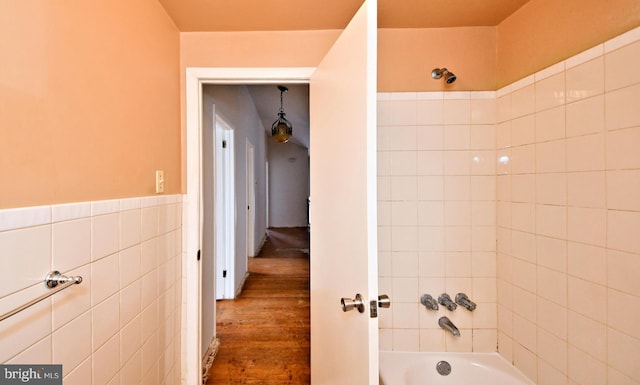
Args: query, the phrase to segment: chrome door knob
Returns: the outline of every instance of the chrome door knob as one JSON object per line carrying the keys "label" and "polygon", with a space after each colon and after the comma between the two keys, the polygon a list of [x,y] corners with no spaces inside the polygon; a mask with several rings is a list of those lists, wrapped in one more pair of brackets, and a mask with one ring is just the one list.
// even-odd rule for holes
{"label": "chrome door knob", "polygon": [[383,294],[378,296],[378,307],[381,308],[390,308],[391,302],[391,301],[388,295]]}
{"label": "chrome door knob", "polygon": [[360,313],[364,313],[365,309],[364,299],[363,298],[360,294],[356,294],[355,298],[354,299],[346,298],[342,298],[341,300],[341,304],[343,312],[346,312],[357,308]]}

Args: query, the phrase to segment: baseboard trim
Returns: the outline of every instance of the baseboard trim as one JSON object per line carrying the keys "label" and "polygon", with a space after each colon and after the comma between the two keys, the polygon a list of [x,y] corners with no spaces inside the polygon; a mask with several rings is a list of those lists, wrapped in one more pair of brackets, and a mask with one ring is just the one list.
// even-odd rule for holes
{"label": "baseboard trim", "polygon": [[214,337],[209,346],[203,358],[202,365],[202,371],[203,369],[202,378],[202,384],[205,384],[209,376],[209,372],[219,348],[220,343],[219,339]]}

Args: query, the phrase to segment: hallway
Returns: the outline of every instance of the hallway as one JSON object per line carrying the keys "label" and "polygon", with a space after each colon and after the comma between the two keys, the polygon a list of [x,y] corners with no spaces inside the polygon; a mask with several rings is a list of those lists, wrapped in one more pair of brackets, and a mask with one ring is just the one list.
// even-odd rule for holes
{"label": "hallway", "polygon": [[249,273],[242,292],[235,300],[217,301],[217,336],[220,341],[220,347],[210,370],[206,385],[253,384],[283,384],[306,385],[310,383],[309,273],[309,234],[307,228],[280,228],[267,230],[268,238],[257,257],[249,259]]}

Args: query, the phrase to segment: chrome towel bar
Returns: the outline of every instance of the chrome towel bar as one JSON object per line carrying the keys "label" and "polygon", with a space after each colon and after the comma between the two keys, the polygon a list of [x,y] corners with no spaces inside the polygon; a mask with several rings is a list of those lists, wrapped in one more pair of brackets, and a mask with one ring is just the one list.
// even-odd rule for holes
{"label": "chrome towel bar", "polygon": [[44,294],[0,316],[0,321],[1,321],[14,315],[21,311],[26,309],[58,292],[63,290],[72,285],[82,283],[82,276],[76,276],[68,277],[63,275],[58,271],[52,271],[47,274],[44,280],[45,285],[51,290]]}

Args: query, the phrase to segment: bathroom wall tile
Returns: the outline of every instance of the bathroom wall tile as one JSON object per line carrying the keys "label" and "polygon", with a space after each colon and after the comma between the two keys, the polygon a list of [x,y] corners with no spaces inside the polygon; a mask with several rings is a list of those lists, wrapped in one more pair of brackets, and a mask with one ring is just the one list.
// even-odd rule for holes
{"label": "bathroom wall tile", "polygon": [[569,379],[575,381],[575,383],[583,385],[596,385],[606,383],[607,374],[607,369],[605,364],[578,349],[569,346],[569,350],[568,371]]}
{"label": "bathroom wall tile", "polygon": [[0,248],[3,252],[2,258],[0,258],[0,269],[11,274],[6,274],[0,289],[0,298],[4,296],[18,291],[41,282],[44,277],[39,275],[44,273],[50,271],[51,265],[50,257],[51,251],[51,225],[32,227],[10,231],[0,232]]}
{"label": "bathroom wall tile", "polygon": [[559,238],[565,238],[567,233],[567,211],[566,207],[562,206],[540,205],[536,205],[536,213],[535,220],[537,233],[544,236]]}
{"label": "bathroom wall tile", "polygon": [[417,196],[418,200],[422,201],[433,200],[442,200],[444,196],[444,182],[445,178],[441,176],[419,176],[417,179]]}
{"label": "bathroom wall tile", "polygon": [[512,134],[511,130],[512,122],[511,120],[496,124],[496,149],[500,149],[504,148],[511,147],[512,143]]}
{"label": "bathroom wall tile", "polygon": [[445,277],[445,252],[419,252],[419,277]]}
{"label": "bathroom wall tile", "polygon": [[396,303],[392,309],[393,321],[393,325],[394,329],[416,329],[419,327],[418,324],[420,305],[416,299],[414,303]]}
{"label": "bathroom wall tile", "polygon": [[460,226],[471,225],[471,201],[445,201],[444,204],[445,221],[445,225],[450,226]]}
{"label": "bathroom wall tile", "polygon": [[458,99],[450,100],[444,99],[443,119],[443,123],[448,125],[463,124],[471,124],[471,107],[469,99],[464,99],[460,100]]}
{"label": "bathroom wall tile", "polygon": [[419,226],[417,232],[417,237],[418,251],[444,251],[444,228],[441,226]]}
{"label": "bathroom wall tile", "polygon": [[537,174],[535,177],[535,194],[536,202],[540,204],[559,205],[567,205],[567,174],[563,173],[549,173],[547,174]]}
{"label": "bathroom wall tile", "polygon": [[[459,293],[457,292],[472,293],[472,279],[469,277],[447,277],[445,281],[445,288],[444,292],[451,293]],[[463,312],[450,312],[446,310],[450,318],[459,326],[466,328],[470,328],[472,324],[472,313],[467,311]]]}
{"label": "bathroom wall tile", "polygon": [[73,220],[52,224],[52,264],[55,269],[64,272],[81,266],[90,262],[91,252],[91,221],[88,217],[83,219]]}
{"label": "bathroom wall tile", "polygon": [[511,147],[506,149],[498,150],[496,152],[496,171],[498,176],[503,175],[507,175],[511,174],[512,152]]}
{"label": "bathroom wall tile", "polygon": [[538,143],[535,146],[535,171],[539,173],[554,172],[565,172],[567,169],[567,165],[566,158],[568,151],[566,147],[566,140],[555,140],[553,141]]}
{"label": "bathroom wall tile", "polygon": [[605,53],[607,53],[622,47],[640,40],[640,28],[636,27],[609,40],[604,43],[604,49]]}
{"label": "bathroom wall tile", "polygon": [[537,385],[567,385],[568,381],[566,373],[561,371],[539,357],[544,357],[546,356],[540,353],[539,352],[537,366],[538,364],[538,376]]}
{"label": "bathroom wall tile", "polygon": [[120,380],[121,384],[135,384],[140,383],[142,374],[141,370],[142,364],[142,359],[141,352],[137,351],[129,361],[122,366],[120,373]]}
{"label": "bathroom wall tile", "polygon": [[3,231],[14,230],[22,228],[44,225],[51,223],[51,210],[49,206],[41,206],[39,207],[17,208],[0,210],[0,232]]}
{"label": "bathroom wall tile", "polygon": [[63,365],[63,375],[67,375],[72,370],[91,354],[91,312],[86,312],[69,323],[54,332],[52,336],[53,350],[53,361]]}
{"label": "bathroom wall tile", "polygon": [[386,176],[391,175],[391,152],[387,151],[377,151],[377,176]]}
{"label": "bathroom wall tile", "polygon": [[379,350],[384,351],[392,351],[393,349],[393,329],[389,328],[380,328],[378,334],[379,332]]}
{"label": "bathroom wall tile", "polygon": [[377,206],[377,216],[378,226],[391,226],[391,202],[387,201],[380,201],[379,199]]}
{"label": "bathroom wall tile", "polygon": [[471,178],[468,176],[446,175],[444,178],[444,197],[446,197],[446,201],[469,201],[471,197]]}
{"label": "bathroom wall tile", "polygon": [[531,173],[532,174],[520,174],[511,176],[511,200],[514,202],[531,203],[535,203],[536,181],[536,175]]}
{"label": "bathroom wall tile", "polygon": [[473,325],[474,329],[489,329],[497,327],[497,306],[494,301],[494,303],[480,303],[474,311],[473,314]]}
{"label": "bathroom wall tile", "polygon": [[637,326],[640,322],[640,297],[621,292],[613,289],[608,289],[606,297],[606,304],[608,308],[607,321],[608,326],[640,340],[640,331]]}
{"label": "bathroom wall tile", "polygon": [[533,173],[536,168],[536,145],[530,144],[532,145],[527,145],[515,147],[511,147],[511,154],[509,162],[510,162],[511,172],[513,174]]}
{"label": "bathroom wall tile", "polygon": [[605,324],[593,320],[577,313],[570,311],[568,315],[568,341],[571,346],[577,348],[602,362],[606,362],[607,356],[607,334]]}
{"label": "bathroom wall tile", "polygon": [[534,143],[536,135],[536,115],[530,114],[518,118],[511,121],[511,146],[517,146]]}
{"label": "bathroom wall tile", "polygon": [[417,251],[418,243],[418,228],[415,226],[406,226],[400,227],[396,226],[391,228],[391,251]]}
{"label": "bathroom wall tile", "polygon": [[601,285],[606,285],[607,281],[607,268],[606,249],[579,243],[568,242],[568,273],[573,276]]}
{"label": "bathroom wall tile", "polygon": [[536,212],[535,205],[527,203],[518,203],[514,202],[511,206],[511,211],[512,215],[511,219],[512,229],[528,232],[534,232],[536,225]]}
{"label": "bathroom wall tile", "polygon": [[92,373],[92,361],[90,357],[89,357],[77,366],[76,368],[69,372],[67,376],[63,377],[63,381],[65,385],[85,385],[91,383]]}
{"label": "bathroom wall tile", "polygon": [[636,151],[637,143],[640,143],[640,127],[625,129],[608,132],[606,140],[606,159],[607,169],[615,169],[640,168],[640,152]]}
{"label": "bathroom wall tile", "polygon": [[446,351],[445,340],[445,334],[439,329],[420,329],[419,343],[420,345],[419,351],[424,352],[441,352]]}
{"label": "bathroom wall tile", "polygon": [[444,92],[442,91],[428,91],[426,92],[417,92],[416,95],[416,99],[419,100],[440,100],[444,99]]}
{"label": "bathroom wall tile", "polygon": [[518,343],[514,343],[513,348],[513,361],[515,366],[520,370],[529,378],[533,381],[537,383],[537,359],[535,353],[529,350]]}
{"label": "bathroom wall tile", "polygon": [[628,272],[636,272],[640,271],[640,254],[634,254],[611,250],[606,250],[606,270],[607,280],[609,287],[636,296],[640,296],[640,280],[638,280],[636,274],[631,274]]}
{"label": "bathroom wall tile", "polygon": [[597,56],[590,60],[566,70],[566,81],[567,103],[569,103],[604,93],[604,60],[602,56]]}
{"label": "bathroom wall tile", "polygon": [[492,353],[497,351],[497,332],[495,328],[493,329],[473,329],[473,352],[483,352]]}
{"label": "bathroom wall tile", "polygon": [[457,150],[453,151],[444,151],[444,171],[445,175],[470,175],[471,170],[470,159],[470,155],[469,151],[460,151]]}
{"label": "bathroom wall tile", "polygon": [[[640,355],[640,340],[620,332],[609,327],[607,335],[608,351],[608,362],[611,367],[630,377],[635,382],[640,381],[640,368],[637,363],[637,359]],[[621,382],[610,382],[609,383],[621,384]]]}
{"label": "bathroom wall tile", "polygon": [[445,277],[471,277],[471,252],[445,252]]}
{"label": "bathroom wall tile", "polygon": [[119,290],[119,266],[119,257],[117,253],[95,262],[91,266],[91,285],[92,305],[94,306],[115,293]]}
{"label": "bathroom wall tile", "polygon": [[530,84],[511,93],[510,116],[512,119],[527,115],[535,112],[536,94],[534,85]]}
{"label": "bathroom wall tile", "polygon": [[559,62],[543,69],[539,71],[534,74],[535,81],[540,81],[550,77],[557,74],[564,72],[565,68],[565,62]]}
{"label": "bathroom wall tile", "polygon": [[605,172],[601,171],[596,171],[592,172],[572,172],[567,174],[567,188],[568,202],[569,206],[600,208],[605,208],[606,204],[606,187]]}
{"label": "bathroom wall tile", "polygon": [[391,200],[391,177],[387,176],[377,176],[377,191],[378,201],[387,201]]}
{"label": "bathroom wall tile", "polygon": [[541,297],[537,297],[537,307],[542,310],[537,312],[537,323],[539,327],[543,329],[562,340],[567,341],[567,333],[568,311],[566,306],[557,304],[557,303],[550,301]]}
{"label": "bathroom wall tile", "polygon": [[112,200],[108,200],[98,201],[91,202],[91,216],[99,216],[116,213],[120,210],[120,201],[116,199]]}
{"label": "bathroom wall tile", "polygon": [[141,239],[141,214],[140,210],[129,210],[121,213],[120,218],[120,236],[121,248],[126,248],[134,245],[140,243]]}
{"label": "bathroom wall tile", "polygon": [[[505,333],[510,336],[513,334],[513,315],[512,311],[501,305],[498,305],[498,323],[500,332]],[[501,346],[499,346],[499,350],[502,354],[503,351]]]}
{"label": "bathroom wall tile", "polygon": [[412,126],[394,126],[390,127],[389,134],[389,138],[388,142],[389,144],[388,149],[392,151],[398,151],[417,150],[417,130],[416,126],[410,125]]}
{"label": "bathroom wall tile", "polygon": [[565,306],[567,305],[567,277],[564,273],[554,270],[539,266],[537,269],[537,292],[540,297],[548,300],[560,305]]}
{"label": "bathroom wall tile", "polygon": [[567,135],[566,121],[569,105],[565,110],[565,106],[559,106],[547,110],[541,111],[535,115],[535,142],[541,142],[562,139]]}
{"label": "bathroom wall tile", "polygon": [[418,151],[417,154],[417,168],[416,166],[417,175],[443,175],[444,169],[444,155],[443,151]]}
{"label": "bathroom wall tile", "polygon": [[[514,285],[531,293],[535,293],[537,289],[537,273],[535,264],[516,258],[512,259],[512,267],[513,281]],[[524,297],[525,292],[517,296],[514,291],[514,297]],[[514,304],[514,312],[516,308]]]}
{"label": "bathroom wall tile", "polygon": [[82,202],[80,203],[63,204],[55,205],[51,206],[51,220],[53,223],[77,219],[86,218],[91,216],[91,202]]}
{"label": "bathroom wall tile", "polygon": [[393,126],[383,126],[379,124],[377,127],[376,136],[377,141],[376,143],[377,147],[377,151],[390,151],[390,146],[391,134]]}
{"label": "bathroom wall tile", "polygon": [[494,124],[496,121],[496,108],[495,93],[494,96],[489,98],[483,99],[472,99],[470,104],[471,112],[471,124]]}
{"label": "bathroom wall tile", "polygon": [[[497,289],[495,276],[488,276],[486,277],[474,277],[472,281],[472,293],[470,294],[473,300],[478,303],[491,304],[495,304],[497,301]],[[472,271],[475,259],[472,255]],[[492,311],[497,314],[497,308],[493,307]],[[490,264],[495,265],[495,262],[490,262]],[[493,273],[495,275],[495,268]]]}
{"label": "bathroom wall tile", "polygon": [[32,363],[36,362],[40,364],[52,364],[52,341],[51,335],[47,335],[47,336],[24,350],[10,359],[2,362],[6,364],[11,364]]}
{"label": "bathroom wall tile", "polygon": [[[472,277],[496,277],[496,270],[497,258],[495,252],[482,252],[472,251]],[[494,284],[495,288],[495,280],[492,280]]]}
{"label": "bathroom wall tile", "polygon": [[132,284],[122,289],[120,293],[120,326],[123,327],[134,318],[136,317],[141,310],[141,286],[140,281],[137,281]]}
{"label": "bathroom wall tile", "polygon": [[158,243],[157,239],[152,239],[147,241],[146,241],[141,244],[141,274],[147,273],[154,269],[158,266]]}
{"label": "bathroom wall tile", "polygon": [[444,130],[442,125],[422,125],[416,127],[416,136],[414,139],[415,146],[417,150],[442,150],[444,145]]}
{"label": "bathroom wall tile", "polygon": [[538,355],[547,362],[554,368],[566,375],[568,358],[568,346],[567,341],[557,337],[558,336],[552,334],[541,328],[537,328],[538,351]]}
{"label": "bathroom wall tile", "polygon": [[[496,223],[498,227],[498,232],[502,231],[501,228],[510,228],[512,224],[512,220],[511,219],[513,214],[512,211],[512,206],[511,202],[498,202],[496,208]],[[504,246],[503,242],[499,242],[499,250],[504,250],[504,247],[500,247],[500,245]]]}
{"label": "bathroom wall tile", "polygon": [[607,214],[605,209],[580,208],[576,207],[568,207],[568,214],[567,240],[599,246],[606,246],[606,227],[607,229],[606,218]]}
{"label": "bathroom wall tile", "polygon": [[605,96],[605,117],[606,127],[610,130],[640,126],[640,109],[637,108],[637,102],[640,98],[640,84],[635,85],[608,92]]}
{"label": "bathroom wall tile", "polygon": [[500,91],[498,91],[498,96],[496,100],[496,123],[501,123],[507,121],[511,119],[511,96],[510,91],[502,96]]}
{"label": "bathroom wall tile", "polygon": [[[604,44],[600,44],[595,46],[573,56],[565,61],[565,67],[568,73],[570,68],[572,68],[588,62],[598,58],[604,55]],[[599,71],[600,73],[603,71]]]}
{"label": "bathroom wall tile", "polygon": [[119,369],[120,353],[119,336],[117,335],[113,337],[93,354],[93,381],[92,385],[105,385],[116,375]]}
{"label": "bathroom wall tile", "polygon": [[629,229],[636,229],[640,228],[640,212],[609,210],[607,212],[607,247],[613,249],[631,253],[640,254],[640,239],[634,231],[629,231]]}
{"label": "bathroom wall tile", "polygon": [[496,179],[496,197],[498,201],[511,201],[512,197],[511,196],[511,184],[512,176],[508,175],[498,175]]}
{"label": "bathroom wall tile", "polygon": [[607,373],[608,375],[608,384],[627,385],[634,385],[638,382],[610,366]]}
{"label": "bathroom wall tile", "polygon": [[444,230],[444,251],[471,251],[471,230],[470,226],[446,226]]}
{"label": "bathroom wall tile", "polygon": [[558,271],[563,272],[567,272],[567,240],[554,238],[538,235],[536,235],[536,247],[537,261],[538,265],[543,266]]}
{"label": "bathroom wall tile", "polygon": [[120,274],[119,278],[120,288],[125,287],[141,277],[141,249],[139,245],[124,250],[119,253]]}
{"label": "bathroom wall tile", "polygon": [[605,287],[591,282],[569,276],[568,281],[568,309],[588,317],[596,321],[603,323],[607,321],[607,291]]}
{"label": "bathroom wall tile", "polygon": [[636,211],[640,211],[640,169],[634,170],[612,170],[607,172],[607,207],[612,209]]}
{"label": "bathroom wall tile", "polygon": [[635,71],[629,71],[628,68],[640,68],[640,41],[636,41],[635,43],[629,44],[613,51],[606,53],[604,57],[605,63],[605,78],[606,90],[609,91],[631,85],[640,83],[640,75]]}
{"label": "bathroom wall tile", "polygon": [[471,333],[471,329],[461,329],[460,331],[461,335],[466,335],[471,338],[462,339],[451,335],[447,333],[445,336],[447,351],[454,352],[471,352],[473,348],[472,343],[473,342]]}
{"label": "bathroom wall tile", "polygon": [[540,111],[555,107],[559,105],[563,105],[565,102],[565,76],[564,72],[560,72],[560,73],[539,81],[535,82],[535,103],[536,111]]}
{"label": "bathroom wall tile", "polygon": [[495,175],[491,176],[470,176],[471,188],[471,201],[496,201],[496,179]]}
{"label": "bathroom wall tile", "polygon": [[499,354],[508,362],[513,362],[513,342],[512,338],[499,330],[498,335],[498,346]]}
{"label": "bathroom wall tile", "polygon": [[470,149],[479,149],[494,150],[496,145],[496,127],[492,124],[490,125],[484,124],[480,125],[472,125],[470,129]]}
{"label": "bathroom wall tile", "polygon": [[417,103],[415,99],[413,100],[394,100],[390,101],[391,119],[390,124],[394,126],[409,125],[416,125],[417,119]]}
{"label": "bathroom wall tile", "polygon": [[584,171],[605,170],[605,137],[603,133],[595,134],[571,138],[567,139],[566,143],[567,165],[567,171]]}
{"label": "bathroom wall tile", "polygon": [[[419,258],[417,252],[392,252],[391,258],[392,258],[393,285],[394,295],[398,296],[396,283],[401,281],[395,282],[399,279],[409,277],[418,277],[419,271]],[[410,286],[414,293],[418,288],[416,279],[414,285]],[[407,280],[405,279],[402,287],[408,287],[408,282],[414,282],[411,280]],[[395,298],[395,300],[402,300],[399,298]]]}
{"label": "bathroom wall tile", "polygon": [[598,95],[566,105],[566,131],[567,137],[577,136],[603,132],[604,130],[604,95]]}
{"label": "bathroom wall tile", "polygon": [[[154,206],[155,207],[145,207],[142,209],[141,226],[141,240],[144,241],[149,239],[158,235],[158,208]],[[396,154],[395,152],[391,154]]]}
{"label": "bathroom wall tile", "polygon": [[512,256],[525,261],[532,263],[536,263],[536,242],[535,235],[531,233],[522,232],[518,231],[512,231],[512,243],[511,252]]}
{"label": "bathroom wall tile", "polygon": [[116,212],[110,214],[95,216],[91,218],[92,234],[92,262],[117,252],[119,245],[119,216]]}
{"label": "bathroom wall tile", "polygon": [[423,226],[443,226],[445,222],[444,219],[444,205],[442,201],[423,201],[418,203],[417,215],[418,217],[418,225]]}
{"label": "bathroom wall tile", "polygon": [[[415,151],[398,151],[389,153],[390,169],[390,175],[395,176],[417,175],[417,169],[416,164],[417,156]],[[143,211],[143,239],[147,239],[152,236],[156,235],[157,233],[150,232],[149,236],[145,238],[144,236],[145,226],[145,211]],[[153,224],[153,218],[151,217],[147,219]],[[149,213],[149,215],[153,215],[153,213]],[[152,227],[149,231],[153,231]]]}
{"label": "bathroom wall tile", "polygon": [[470,152],[471,160],[471,175],[479,175],[494,176],[496,172],[496,165],[494,161],[495,157],[495,151],[487,150],[475,150]]}
{"label": "bathroom wall tile", "polygon": [[122,366],[142,347],[142,340],[141,336],[142,332],[142,320],[141,316],[136,316],[133,320],[123,327],[120,333],[120,346],[121,350],[120,359],[120,365]]}
{"label": "bathroom wall tile", "polygon": [[471,224],[475,226],[496,226],[496,204],[494,201],[490,201],[475,201],[471,203]]}
{"label": "bathroom wall tile", "polygon": [[115,294],[105,300],[92,308],[92,340],[93,350],[95,351],[117,334],[119,329],[119,298],[118,294]]}
{"label": "bathroom wall tile", "polygon": [[443,150],[465,150],[469,149],[470,143],[470,133],[471,125],[448,125],[444,127],[444,131]]}
{"label": "bathroom wall tile", "polygon": [[390,183],[391,195],[390,199],[393,201],[414,201],[417,199],[418,189],[417,184],[419,179],[415,176],[391,176],[390,179]]}
{"label": "bathroom wall tile", "polygon": [[514,314],[513,334],[515,342],[516,341],[524,347],[531,352],[535,353],[537,350],[536,325],[529,320]]}
{"label": "bathroom wall tile", "polygon": [[443,124],[444,120],[444,100],[418,100],[416,104],[417,111],[416,114],[416,124],[421,125],[438,125]]}

